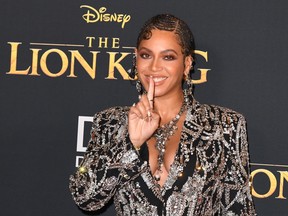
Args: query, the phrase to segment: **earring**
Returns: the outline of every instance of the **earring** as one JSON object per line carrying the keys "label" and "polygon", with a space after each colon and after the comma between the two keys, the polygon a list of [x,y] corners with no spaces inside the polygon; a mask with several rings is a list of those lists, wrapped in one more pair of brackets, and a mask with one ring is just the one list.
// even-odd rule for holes
{"label": "earring", "polygon": [[130,70],[129,77],[133,79],[135,79],[136,75],[137,75],[136,60],[136,55],[137,54],[133,53],[132,64],[132,69]]}
{"label": "earring", "polygon": [[144,88],[139,79],[136,63],[136,55],[134,52],[133,56],[132,65],[132,70],[130,76],[132,78],[135,80],[137,79],[136,84],[136,88],[137,92],[141,95],[146,92]]}
{"label": "earring", "polygon": [[187,88],[188,93],[191,95],[193,94],[193,88],[194,88],[192,79],[190,75],[190,72],[186,75],[185,80],[185,81]]}
{"label": "earring", "polygon": [[136,89],[141,96],[143,93],[143,87],[139,79],[136,81]]}
{"label": "earring", "polygon": [[[133,81],[133,82],[136,87],[137,92],[140,94],[144,93],[143,92],[143,88],[141,83],[138,77],[138,75],[136,63],[136,55],[137,54],[133,53],[132,66],[132,67],[130,71],[129,76]],[[136,86],[135,84],[134,80],[135,82],[136,80]],[[137,81],[136,79],[137,77]]]}
{"label": "earring", "polygon": [[131,68],[127,70],[128,76],[132,79],[130,80],[135,80],[136,76],[137,76],[137,72],[136,59],[136,55],[134,52],[132,55],[132,68]]}

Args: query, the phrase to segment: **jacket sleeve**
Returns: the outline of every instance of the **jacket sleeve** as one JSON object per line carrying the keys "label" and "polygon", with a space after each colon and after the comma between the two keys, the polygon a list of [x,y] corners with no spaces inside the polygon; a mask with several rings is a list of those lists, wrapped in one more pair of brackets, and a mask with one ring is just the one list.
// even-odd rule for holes
{"label": "jacket sleeve", "polygon": [[226,168],[223,183],[221,203],[222,207],[222,215],[241,215],[246,216],[256,215],[251,193],[250,180],[249,154],[247,136],[246,123],[245,119],[242,115],[238,114],[231,118],[230,118],[232,122],[225,132],[226,140],[227,142],[225,147],[226,151],[225,155],[226,161]]}
{"label": "jacket sleeve", "polygon": [[124,111],[110,108],[112,109],[99,113],[94,116],[93,125],[91,131],[91,137],[83,160],[74,175],[70,176],[70,182],[69,186],[73,199],[80,208],[87,211],[94,211],[103,207],[114,195],[118,188],[133,179],[137,177],[146,166],[145,162],[140,159],[137,152],[133,147],[129,138],[127,128],[127,118]]}

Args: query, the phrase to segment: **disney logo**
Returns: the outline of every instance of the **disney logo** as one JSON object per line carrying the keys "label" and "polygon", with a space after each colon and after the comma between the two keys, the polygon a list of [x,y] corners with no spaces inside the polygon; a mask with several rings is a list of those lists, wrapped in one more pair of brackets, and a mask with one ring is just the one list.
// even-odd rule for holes
{"label": "disney logo", "polygon": [[87,5],[81,5],[80,8],[84,8],[88,10],[87,11],[82,17],[86,22],[86,23],[105,22],[114,22],[121,23],[121,28],[124,28],[126,23],[130,21],[131,17],[131,15],[125,14],[109,13],[105,13],[107,10],[107,8],[103,7],[99,8],[99,10],[98,10],[91,6]]}

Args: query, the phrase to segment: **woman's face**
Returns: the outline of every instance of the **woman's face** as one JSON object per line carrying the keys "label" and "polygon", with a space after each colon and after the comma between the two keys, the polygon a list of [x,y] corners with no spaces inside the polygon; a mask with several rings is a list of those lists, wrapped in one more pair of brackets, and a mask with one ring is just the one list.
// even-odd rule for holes
{"label": "woman's face", "polygon": [[149,77],[152,76],[155,84],[155,97],[157,97],[182,93],[182,85],[183,75],[189,73],[190,67],[192,63],[192,56],[184,57],[181,47],[177,39],[178,36],[173,32],[160,30],[152,30],[152,35],[150,39],[141,41],[137,50],[136,51],[137,57],[136,64],[139,78],[142,84],[147,92],[149,85]]}

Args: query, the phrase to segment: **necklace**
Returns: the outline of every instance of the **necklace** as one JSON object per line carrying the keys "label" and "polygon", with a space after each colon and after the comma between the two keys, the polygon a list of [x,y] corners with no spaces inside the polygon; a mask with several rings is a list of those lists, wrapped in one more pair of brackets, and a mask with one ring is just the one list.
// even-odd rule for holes
{"label": "necklace", "polygon": [[177,124],[181,116],[186,109],[186,103],[185,98],[180,109],[178,113],[171,121],[166,124],[163,125],[157,129],[153,135],[156,139],[156,143],[155,146],[159,153],[158,155],[157,162],[157,169],[154,178],[157,181],[159,181],[161,177],[162,169],[164,158],[166,144],[169,139],[170,136],[174,135],[176,130],[178,129]]}

